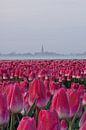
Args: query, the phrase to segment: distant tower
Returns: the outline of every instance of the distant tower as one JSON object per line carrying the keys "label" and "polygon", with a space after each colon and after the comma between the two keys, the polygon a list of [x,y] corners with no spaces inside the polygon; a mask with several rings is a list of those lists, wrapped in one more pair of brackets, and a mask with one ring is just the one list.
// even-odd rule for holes
{"label": "distant tower", "polygon": [[44,52],[44,48],[42,44],[41,52],[43,55]]}

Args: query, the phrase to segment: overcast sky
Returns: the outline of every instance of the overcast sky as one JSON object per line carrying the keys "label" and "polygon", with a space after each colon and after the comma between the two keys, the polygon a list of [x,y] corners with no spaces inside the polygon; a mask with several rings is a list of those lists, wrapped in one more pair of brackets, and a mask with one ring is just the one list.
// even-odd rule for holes
{"label": "overcast sky", "polygon": [[43,44],[46,51],[51,51],[59,53],[83,52],[86,51],[86,0],[0,0],[0,52],[2,53],[15,52],[33,52],[40,51],[42,44]]}

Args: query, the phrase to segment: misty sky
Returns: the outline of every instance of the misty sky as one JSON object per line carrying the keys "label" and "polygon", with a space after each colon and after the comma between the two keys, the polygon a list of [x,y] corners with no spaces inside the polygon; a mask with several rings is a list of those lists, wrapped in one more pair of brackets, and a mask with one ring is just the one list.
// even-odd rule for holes
{"label": "misty sky", "polygon": [[83,52],[86,51],[86,0],[0,0],[0,52],[2,53],[15,52],[33,52],[40,51],[42,44],[43,44],[46,51],[51,51],[59,53]]}

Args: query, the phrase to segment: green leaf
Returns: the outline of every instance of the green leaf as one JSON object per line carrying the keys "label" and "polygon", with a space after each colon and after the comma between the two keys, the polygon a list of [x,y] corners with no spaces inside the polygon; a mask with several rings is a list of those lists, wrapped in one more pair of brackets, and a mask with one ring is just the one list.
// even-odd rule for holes
{"label": "green leaf", "polygon": [[45,107],[43,108],[47,110],[50,108],[50,107],[52,99],[53,96],[51,96],[49,101]]}
{"label": "green leaf", "polygon": [[36,99],[31,107],[29,113],[28,111],[28,116],[32,117],[34,113],[36,103]]}

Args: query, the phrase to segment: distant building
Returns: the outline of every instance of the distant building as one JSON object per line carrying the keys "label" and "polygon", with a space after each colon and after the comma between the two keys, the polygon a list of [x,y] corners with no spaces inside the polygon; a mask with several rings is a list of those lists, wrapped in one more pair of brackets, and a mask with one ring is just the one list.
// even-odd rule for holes
{"label": "distant building", "polygon": [[41,53],[44,54],[44,48],[42,44]]}

